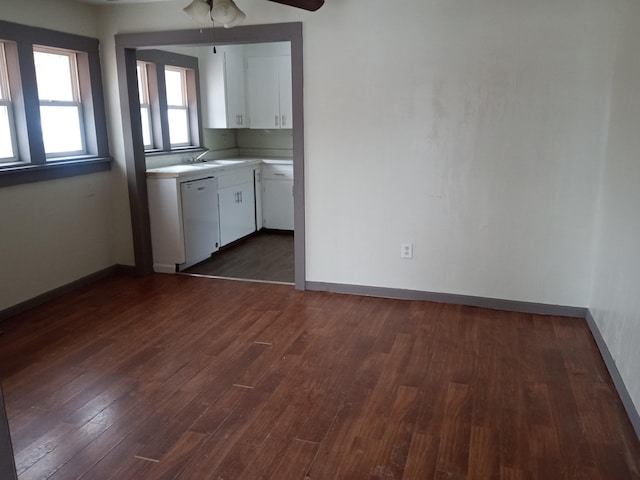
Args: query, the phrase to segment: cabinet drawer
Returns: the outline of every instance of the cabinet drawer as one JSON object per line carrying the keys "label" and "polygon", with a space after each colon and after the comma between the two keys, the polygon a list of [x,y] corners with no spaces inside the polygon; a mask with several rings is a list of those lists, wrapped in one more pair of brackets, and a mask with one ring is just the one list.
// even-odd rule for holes
{"label": "cabinet drawer", "polygon": [[222,175],[218,177],[218,188],[221,189],[250,182],[253,184],[253,169],[235,173],[226,175]]}
{"label": "cabinet drawer", "polygon": [[263,179],[293,179],[293,165],[267,164],[262,164],[262,175]]}

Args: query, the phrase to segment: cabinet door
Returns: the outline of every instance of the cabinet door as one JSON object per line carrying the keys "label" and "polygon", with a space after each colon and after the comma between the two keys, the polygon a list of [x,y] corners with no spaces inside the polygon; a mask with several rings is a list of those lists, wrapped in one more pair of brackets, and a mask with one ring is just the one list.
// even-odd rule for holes
{"label": "cabinet door", "polygon": [[220,245],[224,246],[236,240],[254,232],[256,228],[255,217],[255,201],[254,186],[252,182],[224,188],[218,191],[218,201],[220,224]]}
{"label": "cabinet door", "polygon": [[294,210],[293,187],[293,180],[287,179],[284,180],[276,179],[263,178],[263,197],[262,201],[263,219],[263,228],[283,230],[294,230]]}
{"label": "cabinet door", "polygon": [[225,85],[227,108],[227,125],[231,128],[242,128],[246,126],[245,78],[244,71],[244,57],[242,53],[232,52],[225,52]]}
{"label": "cabinet door", "polygon": [[291,56],[279,56],[279,84],[280,106],[280,114],[281,118],[280,125],[281,128],[292,129],[292,79]]}
{"label": "cabinet door", "polygon": [[267,129],[280,128],[279,70],[278,57],[247,57],[247,84],[248,106],[250,121],[250,128]]}

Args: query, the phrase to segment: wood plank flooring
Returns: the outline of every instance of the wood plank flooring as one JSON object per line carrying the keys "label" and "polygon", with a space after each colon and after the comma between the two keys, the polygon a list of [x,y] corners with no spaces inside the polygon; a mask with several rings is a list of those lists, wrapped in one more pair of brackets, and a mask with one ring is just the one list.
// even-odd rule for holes
{"label": "wood plank flooring", "polygon": [[294,283],[294,237],[292,232],[278,232],[261,230],[261,231],[234,244],[225,247],[210,258],[185,270],[184,273],[239,279]]}
{"label": "wood plank flooring", "polygon": [[318,480],[349,479],[640,479],[640,448],[584,320],[514,313],[443,304],[295,291],[289,286],[229,281],[174,275],[156,275],[143,278],[114,277],[3,322],[0,338],[0,369],[20,479],[239,479]]}

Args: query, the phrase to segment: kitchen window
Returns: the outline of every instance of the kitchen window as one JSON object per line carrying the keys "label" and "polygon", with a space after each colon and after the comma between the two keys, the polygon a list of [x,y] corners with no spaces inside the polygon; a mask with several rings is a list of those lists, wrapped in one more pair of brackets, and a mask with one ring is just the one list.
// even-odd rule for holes
{"label": "kitchen window", "polygon": [[8,22],[0,20],[0,124],[0,187],[109,170],[111,159],[109,153],[98,39]]}
{"label": "kitchen window", "polygon": [[142,128],[143,141],[145,150],[149,150],[153,149],[154,145],[152,133],[152,127],[151,108],[149,92],[148,71],[148,64],[144,62],[137,62],[137,74],[139,94]]}
{"label": "kitchen window", "polygon": [[180,146],[186,146],[190,145],[188,106],[187,97],[186,69],[172,66],[165,66],[165,79],[167,103],[167,112],[170,143],[171,147]]}
{"label": "kitchen window", "polygon": [[140,109],[144,147],[147,154],[165,154],[169,152],[201,147],[202,129],[200,123],[198,110],[199,100],[198,75],[198,58],[160,50],[137,50],[137,69]]}
{"label": "kitchen window", "polygon": [[7,65],[4,42],[0,42],[0,162],[11,162],[16,160],[15,128],[14,124],[13,111],[9,86]]}

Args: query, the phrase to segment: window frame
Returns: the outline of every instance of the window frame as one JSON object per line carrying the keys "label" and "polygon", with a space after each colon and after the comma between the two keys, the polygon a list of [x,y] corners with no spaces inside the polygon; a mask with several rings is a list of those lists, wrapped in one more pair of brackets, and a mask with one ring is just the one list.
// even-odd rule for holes
{"label": "window frame", "polygon": [[[139,49],[136,53],[136,62],[143,62],[147,64],[148,85],[151,110],[153,145],[152,149],[145,148],[145,155],[156,155],[202,149],[203,128],[201,119],[198,57],[154,49]],[[165,75],[165,69],[171,69],[176,68],[185,70],[186,95],[189,129],[189,143],[171,145],[169,133],[168,111]]]}
{"label": "window frame", "polygon": [[[109,149],[98,39],[0,20],[0,41],[4,42],[15,126],[16,148],[16,159],[12,162],[0,162],[0,187],[47,180],[110,170],[112,160]],[[41,130],[40,106],[35,72],[34,45],[75,51],[78,68],[78,81],[83,104],[81,121],[84,125],[86,153],[47,158]]]}
{"label": "window frame", "polygon": [[81,156],[87,154],[87,150],[83,109],[83,97],[79,80],[79,71],[77,55],[78,52],[72,50],[40,45],[33,45],[34,56],[36,52],[50,54],[62,55],[69,58],[69,65],[71,86],[72,100],[44,100],[39,97],[40,108],[44,107],[75,107],[77,111],[79,123],[79,130],[81,146],[80,150],[53,152],[45,152],[46,160],[54,160],[60,158],[64,158]]}
{"label": "window frame", "polygon": [[140,107],[141,117],[146,117],[146,121],[149,126],[149,142],[145,144],[143,134],[143,142],[145,150],[146,151],[154,150],[154,131],[151,110],[151,105],[149,89],[149,69],[151,66],[148,62],[140,61],[136,61],[136,68],[138,83],[138,96],[140,103]]}
{"label": "window frame", "polygon": [[0,94],[3,96],[0,99],[0,106],[6,107],[7,113],[11,146],[12,156],[0,158],[0,165],[12,163],[18,161],[16,135],[14,115],[13,111],[12,96],[9,79],[8,69],[5,50],[5,42],[0,40]]}
{"label": "window frame", "polygon": [[189,142],[181,142],[171,143],[171,124],[168,122],[170,145],[172,149],[183,147],[191,147],[191,125],[189,113],[187,74],[187,69],[185,68],[172,65],[165,65],[164,71],[165,77],[165,89],[166,87],[166,78],[167,72],[176,72],[180,74],[181,92],[180,90],[181,104],[179,105],[169,104],[169,96],[167,93],[167,115],[169,115],[169,111],[173,110],[176,111],[182,111],[186,115],[187,127],[187,135],[189,138]]}

